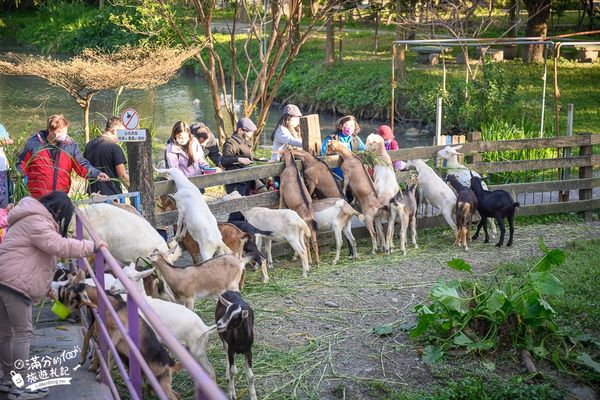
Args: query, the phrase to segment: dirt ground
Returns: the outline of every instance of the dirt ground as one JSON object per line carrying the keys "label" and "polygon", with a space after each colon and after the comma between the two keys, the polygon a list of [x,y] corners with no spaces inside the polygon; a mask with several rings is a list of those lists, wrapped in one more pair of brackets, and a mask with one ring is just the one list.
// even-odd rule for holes
{"label": "dirt ground", "polygon": [[[310,398],[329,399],[359,399],[374,398],[369,393],[369,385],[377,383],[399,388],[421,389],[438,379],[447,379],[448,375],[436,367],[431,368],[422,362],[418,352],[418,344],[398,329],[399,324],[413,320],[411,309],[417,304],[425,301],[430,287],[438,278],[457,277],[461,274],[447,267],[446,262],[453,258],[462,258],[472,265],[476,276],[493,273],[497,264],[512,262],[540,255],[537,238],[542,235],[548,247],[561,247],[568,241],[600,237],[600,221],[586,223],[568,222],[544,225],[517,225],[513,247],[499,249],[491,244],[483,244],[482,239],[473,243],[469,252],[452,246],[451,232],[447,227],[419,231],[419,249],[410,248],[405,258],[399,251],[389,256],[368,254],[365,240],[360,241],[360,259],[353,263],[343,256],[337,266],[331,267],[332,251],[324,255],[322,265],[311,270],[308,279],[302,279],[300,264],[289,261],[290,257],[278,257],[271,273],[272,281],[268,284],[260,283],[258,272],[250,274],[243,292],[246,299],[255,309],[255,329],[254,372],[259,398],[268,399]],[[224,359],[219,341],[214,339],[211,346],[211,359],[218,372],[223,370]],[[513,358],[498,366],[496,374],[522,373],[518,359]],[[247,395],[244,369],[241,356],[238,363],[237,395]],[[379,337],[371,332],[374,326],[395,322],[393,335]],[[201,302],[199,311],[205,321],[211,321],[214,303]],[[473,355],[467,362],[458,360],[466,368],[481,368],[481,360]],[[220,378],[219,385],[226,389],[226,383]]]}

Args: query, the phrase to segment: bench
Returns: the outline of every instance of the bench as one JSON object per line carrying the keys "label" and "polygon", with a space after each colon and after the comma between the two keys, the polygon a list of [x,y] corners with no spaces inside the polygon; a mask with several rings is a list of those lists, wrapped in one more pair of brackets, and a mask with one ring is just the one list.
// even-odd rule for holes
{"label": "bench", "polygon": [[586,46],[576,46],[578,51],[577,58],[579,62],[594,62],[598,57],[598,51],[600,50],[600,46],[596,45],[588,45]]}
{"label": "bench", "polygon": [[417,62],[422,64],[426,64],[431,66],[435,65],[439,63],[439,55],[449,50],[449,47],[431,46],[420,46],[410,48],[417,53]]}

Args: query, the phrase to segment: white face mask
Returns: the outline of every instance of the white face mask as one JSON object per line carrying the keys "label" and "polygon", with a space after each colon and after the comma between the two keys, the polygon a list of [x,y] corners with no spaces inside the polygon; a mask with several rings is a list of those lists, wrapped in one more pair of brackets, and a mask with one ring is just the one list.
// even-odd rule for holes
{"label": "white face mask", "polygon": [[189,141],[189,137],[187,136],[181,136],[176,139],[177,143],[181,146],[186,146]]}
{"label": "white face mask", "polygon": [[55,131],[55,140],[61,142],[66,140],[67,138],[67,130],[66,128],[58,131]]}
{"label": "white face mask", "polygon": [[293,128],[295,128],[299,126],[300,119],[298,118],[300,117],[291,117],[289,121],[290,126]]}

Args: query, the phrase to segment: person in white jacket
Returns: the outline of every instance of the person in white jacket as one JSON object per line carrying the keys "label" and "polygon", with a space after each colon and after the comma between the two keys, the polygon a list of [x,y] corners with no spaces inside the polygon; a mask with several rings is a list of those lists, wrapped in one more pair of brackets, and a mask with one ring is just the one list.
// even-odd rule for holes
{"label": "person in white jacket", "polygon": [[279,161],[281,155],[277,153],[277,152],[286,148],[302,148],[302,135],[299,126],[300,121],[299,118],[302,114],[297,106],[293,104],[289,104],[284,107],[282,116],[278,122],[276,128],[272,134],[272,157],[270,161],[273,162]]}

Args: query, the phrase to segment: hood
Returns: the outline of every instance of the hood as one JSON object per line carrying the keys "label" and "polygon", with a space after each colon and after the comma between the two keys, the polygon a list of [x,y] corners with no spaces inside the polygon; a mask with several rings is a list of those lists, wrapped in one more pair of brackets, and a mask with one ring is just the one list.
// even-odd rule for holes
{"label": "hood", "polygon": [[45,206],[37,200],[32,197],[26,197],[21,199],[17,205],[9,212],[7,219],[9,226],[12,225],[21,219],[33,215],[39,215],[44,217],[56,224],[52,216]]}

